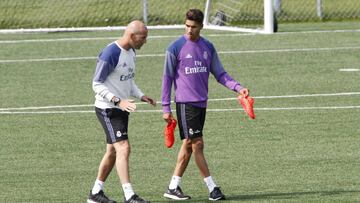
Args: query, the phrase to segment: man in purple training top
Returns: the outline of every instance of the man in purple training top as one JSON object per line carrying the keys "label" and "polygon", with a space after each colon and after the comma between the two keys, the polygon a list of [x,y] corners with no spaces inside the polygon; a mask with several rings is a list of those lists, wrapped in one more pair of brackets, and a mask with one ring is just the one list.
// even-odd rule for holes
{"label": "man in purple training top", "polygon": [[181,200],[190,199],[190,196],[184,194],[180,187],[181,179],[189,162],[191,155],[194,154],[196,164],[209,190],[210,195],[208,199],[213,201],[225,199],[224,195],[211,177],[203,151],[204,146],[203,137],[203,128],[205,121],[208,93],[208,81],[210,73],[213,74],[217,81],[229,89],[245,96],[249,94],[248,89],[243,87],[229,75],[224,69],[219,59],[216,51],[212,43],[199,35],[203,25],[204,14],[199,9],[190,9],[186,14],[185,28],[186,33],[170,45],[166,52],[162,89],[163,119],[168,122],[173,116],[170,107],[172,83],[174,84],[176,108],[176,111],[182,143],[178,156],[176,166],[167,191],[164,193],[164,197],[172,199]]}

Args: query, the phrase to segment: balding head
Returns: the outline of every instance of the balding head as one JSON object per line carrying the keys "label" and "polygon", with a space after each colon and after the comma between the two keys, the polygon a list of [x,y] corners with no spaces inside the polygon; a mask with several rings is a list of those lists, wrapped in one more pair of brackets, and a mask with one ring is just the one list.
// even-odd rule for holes
{"label": "balding head", "polygon": [[123,35],[123,36],[119,42],[122,47],[126,49],[132,48],[135,49],[140,49],[143,44],[147,42],[146,41],[148,31],[146,25],[142,22],[138,20],[135,20],[128,24]]}
{"label": "balding head", "polygon": [[135,20],[128,24],[128,25],[125,31],[126,32],[134,34],[142,34],[146,32],[147,34],[147,28],[143,22],[138,20]]}

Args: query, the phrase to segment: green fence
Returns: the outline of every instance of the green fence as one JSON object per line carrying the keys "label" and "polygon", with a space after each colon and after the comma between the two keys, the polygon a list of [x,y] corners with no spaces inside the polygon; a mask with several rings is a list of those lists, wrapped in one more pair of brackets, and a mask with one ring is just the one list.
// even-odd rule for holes
{"label": "green fence", "polygon": [[[143,19],[144,5],[144,0],[0,0],[0,29],[19,28],[42,28],[75,27],[114,26],[126,25],[130,21],[136,19]],[[310,21],[322,21],[339,20],[360,19],[360,0],[322,0],[322,15],[320,18],[317,13],[317,0],[281,0],[281,6],[278,10],[277,15],[279,22]],[[204,9],[206,0],[147,0],[147,20],[149,25],[160,25],[179,24],[183,23],[184,14],[188,8],[197,8]],[[232,17],[228,20],[230,24],[250,24],[256,22],[262,21],[262,10],[263,0],[213,0],[211,12],[213,16],[217,10],[221,10],[227,13]]]}

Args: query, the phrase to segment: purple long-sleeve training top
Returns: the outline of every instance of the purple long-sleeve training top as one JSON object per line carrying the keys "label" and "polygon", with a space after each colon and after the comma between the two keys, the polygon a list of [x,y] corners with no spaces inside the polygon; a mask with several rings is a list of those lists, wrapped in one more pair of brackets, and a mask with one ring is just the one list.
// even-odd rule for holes
{"label": "purple long-sleeve training top", "polygon": [[171,112],[170,104],[171,102],[171,94],[172,84],[174,84],[175,97],[174,100],[177,103],[189,103],[198,107],[206,108],[208,97],[208,82],[210,73],[213,74],[217,81],[229,89],[237,92],[243,88],[240,83],[234,80],[224,69],[218,56],[217,52],[212,43],[201,36],[197,41],[191,41],[184,35],[183,35],[171,44],[167,49],[165,59],[162,87],[162,100],[163,112],[166,113]]}

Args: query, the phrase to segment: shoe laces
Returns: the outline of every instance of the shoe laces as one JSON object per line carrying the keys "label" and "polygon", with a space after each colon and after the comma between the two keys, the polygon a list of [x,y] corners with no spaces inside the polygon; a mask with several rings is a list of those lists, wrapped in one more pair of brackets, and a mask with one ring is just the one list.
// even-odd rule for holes
{"label": "shoe laces", "polygon": [[220,188],[221,187],[215,187],[212,193],[216,196],[223,193],[221,191]]}
{"label": "shoe laces", "polygon": [[143,201],[145,201],[143,199],[136,195],[134,198],[134,200]]}
{"label": "shoe laces", "polygon": [[173,191],[177,194],[180,195],[184,195],[180,187],[178,187]]}
{"label": "shoe laces", "polygon": [[100,191],[98,194],[101,199],[104,199],[109,200],[109,199],[105,194],[103,191]]}
{"label": "shoe laces", "polygon": [[130,200],[130,202],[148,202],[146,201],[140,197],[136,194],[134,195],[133,196]]}

